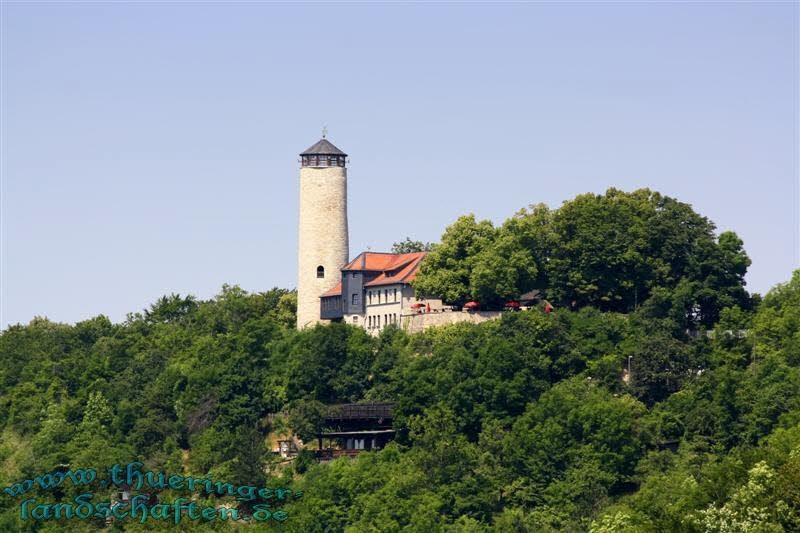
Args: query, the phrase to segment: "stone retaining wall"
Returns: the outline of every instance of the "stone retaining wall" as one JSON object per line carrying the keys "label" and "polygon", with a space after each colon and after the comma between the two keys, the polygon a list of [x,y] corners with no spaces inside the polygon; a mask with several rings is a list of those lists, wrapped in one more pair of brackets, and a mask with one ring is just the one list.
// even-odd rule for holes
{"label": "stone retaining wall", "polygon": [[403,315],[401,318],[401,327],[410,333],[418,333],[430,327],[440,326],[462,322],[479,323],[499,318],[502,314],[502,311],[488,311],[458,312],[426,313]]}

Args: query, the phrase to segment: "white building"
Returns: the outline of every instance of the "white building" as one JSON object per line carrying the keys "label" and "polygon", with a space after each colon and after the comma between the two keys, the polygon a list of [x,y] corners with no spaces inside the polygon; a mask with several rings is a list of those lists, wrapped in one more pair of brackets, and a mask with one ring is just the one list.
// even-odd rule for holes
{"label": "white building", "polygon": [[341,268],[341,282],[320,296],[320,319],[336,321],[341,320],[347,323],[361,326],[374,333],[391,324],[400,325],[402,317],[424,311],[441,311],[441,300],[417,300],[414,289],[410,284],[416,276],[420,263],[427,252],[399,254],[370,252],[363,252],[349,263]]}

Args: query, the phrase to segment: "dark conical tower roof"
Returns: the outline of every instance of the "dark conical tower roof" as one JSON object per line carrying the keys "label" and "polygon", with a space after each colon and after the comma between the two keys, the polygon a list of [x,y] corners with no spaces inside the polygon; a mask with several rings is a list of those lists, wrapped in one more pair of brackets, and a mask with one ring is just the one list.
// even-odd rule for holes
{"label": "dark conical tower roof", "polygon": [[339,155],[346,156],[348,155],[339,149],[325,138],[323,138],[300,154],[301,156],[306,155]]}

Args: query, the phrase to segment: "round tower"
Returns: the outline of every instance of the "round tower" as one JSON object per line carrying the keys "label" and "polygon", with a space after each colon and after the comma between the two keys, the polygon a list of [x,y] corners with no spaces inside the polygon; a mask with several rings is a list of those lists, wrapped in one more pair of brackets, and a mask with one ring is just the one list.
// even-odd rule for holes
{"label": "round tower", "polygon": [[320,316],[320,295],[333,288],[341,281],[341,267],[348,262],[349,254],[347,208],[347,187],[346,154],[327,140],[323,133],[323,138],[301,154],[299,212],[297,328],[301,329],[321,321]]}

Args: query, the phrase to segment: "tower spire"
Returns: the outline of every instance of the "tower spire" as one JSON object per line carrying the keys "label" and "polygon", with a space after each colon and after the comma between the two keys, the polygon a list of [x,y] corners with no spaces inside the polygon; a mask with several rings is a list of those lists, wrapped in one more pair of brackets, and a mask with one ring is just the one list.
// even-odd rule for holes
{"label": "tower spire", "polygon": [[327,136],[327,127],[325,124],[322,129],[322,137],[324,140]]}

